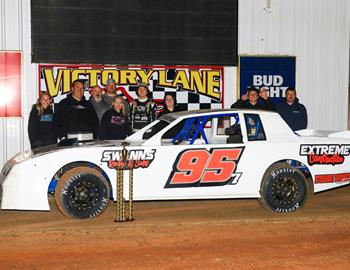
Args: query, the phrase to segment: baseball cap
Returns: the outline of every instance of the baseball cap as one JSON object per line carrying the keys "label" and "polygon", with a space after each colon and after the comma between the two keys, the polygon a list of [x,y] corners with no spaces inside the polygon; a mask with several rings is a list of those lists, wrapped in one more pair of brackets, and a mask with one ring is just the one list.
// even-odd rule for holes
{"label": "baseball cap", "polygon": [[106,85],[113,83],[115,84],[116,83],[115,80],[110,78],[110,79],[107,80]]}
{"label": "baseball cap", "polygon": [[138,85],[138,89],[140,87],[144,87],[148,90],[146,91],[149,91],[149,84],[144,82],[140,82]]}

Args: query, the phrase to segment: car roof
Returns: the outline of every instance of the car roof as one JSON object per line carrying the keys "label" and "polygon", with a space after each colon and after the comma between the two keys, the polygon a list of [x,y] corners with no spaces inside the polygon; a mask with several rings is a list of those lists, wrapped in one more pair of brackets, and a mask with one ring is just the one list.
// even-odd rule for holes
{"label": "car roof", "polygon": [[233,108],[231,109],[208,109],[196,110],[184,111],[169,113],[164,115],[159,118],[160,120],[164,120],[168,122],[172,122],[177,119],[181,117],[192,116],[202,115],[209,114],[218,114],[227,112],[228,113],[232,112],[255,113],[269,113],[276,114],[276,112],[267,110],[257,109],[243,109]]}

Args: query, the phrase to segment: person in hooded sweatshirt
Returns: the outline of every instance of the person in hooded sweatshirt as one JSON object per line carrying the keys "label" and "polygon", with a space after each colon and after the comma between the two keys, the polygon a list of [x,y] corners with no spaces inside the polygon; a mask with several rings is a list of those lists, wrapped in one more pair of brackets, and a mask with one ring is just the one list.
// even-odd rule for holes
{"label": "person in hooded sweatshirt", "polygon": [[51,95],[47,92],[42,92],[37,100],[36,104],[34,104],[30,113],[28,124],[28,133],[31,146],[31,149],[33,149],[47,145],[56,144],[57,140],[53,120],[53,115],[54,115]]}
{"label": "person in hooded sweatshirt", "polygon": [[90,102],[86,101],[84,94],[84,86],[83,82],[79,80],[75,80],[72,84],[71,89],[72,93],[68,95],[65,99],[61,100],[56,107],[55,116],[55,122],[57,133],[58,138],[61,140],[67,137],[68,132],[69,133],[90,132],[93,133],[95,139],[97,136],[99,121],[97,115],[93,107]]}
{"label": "person in hooded sweatshirt", "polygon": [[100,140],[122,140],[132,133],[131,130],[131,125],[128,119],[128,114],[124,104],[123,97],[121,96],[116,96],[112,102],[112,108],[104,113],[100,124],[99,131],[99,136],[98,136]]}
{"label": "person in hooded sweatshirt", "polygon": [[276,110],[290,127],[293,131],[295,131],[308,128],[307,127],[308,119],[307,115],[307,111],[304,105],[300,103],[299,102],[298,98],[296,96],[296,90],[293,88],[288,88],[286,91],[286,96],[282,103],[276,105]]}

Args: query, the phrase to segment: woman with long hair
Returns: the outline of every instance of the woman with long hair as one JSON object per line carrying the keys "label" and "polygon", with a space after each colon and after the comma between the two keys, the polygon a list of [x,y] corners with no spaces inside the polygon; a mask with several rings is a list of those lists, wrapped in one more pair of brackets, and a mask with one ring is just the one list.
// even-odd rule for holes
{"label": "woman with long hair", "polygon": [[123,97],[117,95],[113,100],[112,104],[112,108],[104,113],[101,120],[99,131],[99,140],[124,140],[127,136],[131,134],[131,127],[130,123],[128,119],[128,114],[123,101]]}
{"label": "woman with long hair", "polygon": [[158,117],[169,113],[181,111],[177,105],[176,98],[174,94],[170,93],[165,93],[164,98],[163,108],[164,108],[158,115]]}
{"label": "woman with long hair", "polygon": [[31,146],[31,149],[33,149],[44,146],[57,143],[57,139],[54,125],[53,120],[53,116],[54,112],[53,111],[52,100],[51,95],[47,92],[42,92],[39,96],[38,100],[32,107],[30,114],[28,125],[28,130],[29,138]]}

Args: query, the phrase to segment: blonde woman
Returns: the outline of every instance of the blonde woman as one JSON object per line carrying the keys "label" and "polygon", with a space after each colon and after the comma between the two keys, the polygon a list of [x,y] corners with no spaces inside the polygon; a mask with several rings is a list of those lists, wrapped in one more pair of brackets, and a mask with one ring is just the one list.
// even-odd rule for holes
{"label": "blonde woman", "polygon": [[99,131],[99,140],[124,140],[127,136],[131,134],[131,127],[130,123],[128,119],[127,111],[124,105],[123,97],[117,95],[113,100],[112,104],[112,108],[104,113],[101,120]]}
{"label": "blonde woman", "polygon": [[54,126],[53,121],[53,117],[52,98],[48,92],[42,92],[39,97],[37,101],[33,106],[30,115],[28,125],[28,131],[31,148],[33,149],[47,145],[56,144],[57,140]]}

